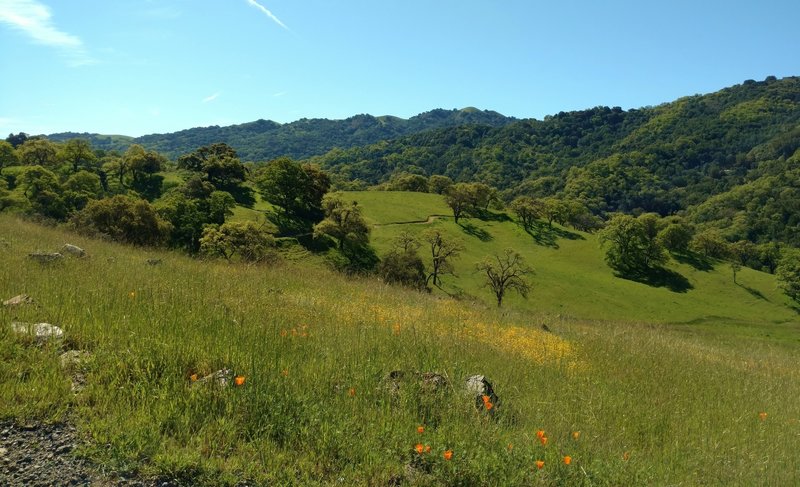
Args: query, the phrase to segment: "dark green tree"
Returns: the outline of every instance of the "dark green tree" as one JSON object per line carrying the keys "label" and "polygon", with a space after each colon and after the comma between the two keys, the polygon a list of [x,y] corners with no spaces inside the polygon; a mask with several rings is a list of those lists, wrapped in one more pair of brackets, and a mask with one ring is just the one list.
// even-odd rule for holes
{"label": "dark green tree", "polygon": [[171,230],[171,225],[160,217],[148,202],[139,198],[122,195],[117,195],[113,197],[89,202],[85,208],[73,216],[72,223],[79,230],[88,233],[102,235],[117,241],[128,243],[135,245],[152,246],[161,245],[168,240]]}
{"label": "dark green tree", "polygon": [[22,164],[32,166],[52,167],[57,165],[58,161],[57,155],[58,151],[58,146],[52,142],[46,139],[40,139],[28,139],[21,145],[17,149],[17,153]]}
{"label": "dark green tree", "polygon": [[9,143],[5,141],[0,141],[0,175],[4,167],[13,166],[18,164],[19,160],[17,156],[16,152],[13,146]]}
{"label": "dark green tree", "polygon": [[796,303],[800,305],[800,253],[795,251],[790,253],[786,253],[781,259],[780,263],[776,269],[776,275],[780,286],[784,293]]}
{"label": "dark green tree", "polygon": [[88,169],[94,164],[97,159],[90,142],[84,139],[70,139],[61,146],[59,154],[60,159],[71,166],[73,173],[77,173],[81,168]]}

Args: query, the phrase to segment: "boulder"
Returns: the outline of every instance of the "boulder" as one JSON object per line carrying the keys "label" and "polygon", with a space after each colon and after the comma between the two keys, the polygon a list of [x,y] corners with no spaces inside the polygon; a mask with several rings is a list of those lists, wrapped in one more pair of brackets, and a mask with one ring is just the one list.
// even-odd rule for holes
{"label": "boulder", "polygon": [[55,262],[60,261],[63,257],[62,253],[55,252],[51,253],[47,252],[35,252],[27,254],[29,258],[38,262],[42,264],[46,264]]}
{"label": "boulder", "polygon": [[418,383],[420,391],[431,393],[441,392],[445,390],[449,384],[447,379],[443,375],[433,372],[414,372],[408,374],[401,370],[395,370],[388,373],[383,379],[384,386],[390,394],[395,395],[399,393],[403,383],[409,380]]}
{"label": "boulder", "polygon": [[487,410],[485,397],[489,397],[488,401],[494,406],[489,411],[493,413],[497,406],[498,405],[499,399],[495,393],[491,384],[484,375],[472,375],[465,380],[465,388],[468,394],[474,397],[476,408],[482,411]]}
{"label": "boulder", "polygon": [[64,335],[64,331],[60,327],[47,323],[35,323],[35,324],[20,322],[12,322],[11,327],[14,332],[21,335],[26,335],[34,338],[40,343],[62,339]]}
{"label": "boulder", "polygon": [[25,305],[35,304],[35,300],[26,294],[21,294],[7,300],[3,301],[3,306],[8,307],[14,307],[18,306]]}
{"label": "boulder", "polygon": [[85,250],[77,246],[67,243],[61,249],[61,254],[68,254],[72,256],[79,257],[85,257],[86,253]]}

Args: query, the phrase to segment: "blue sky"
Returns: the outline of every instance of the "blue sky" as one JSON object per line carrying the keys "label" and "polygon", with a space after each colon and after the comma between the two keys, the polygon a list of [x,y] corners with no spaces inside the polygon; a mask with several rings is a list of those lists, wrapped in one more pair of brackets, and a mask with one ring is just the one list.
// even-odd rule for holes
{"label": "blue sky", "polygon": [[525,118],[602,105],[632,108],[667,102],[686,95],[711,92],[750,79],[800,75],[800,51],[797,33],[800,5],[797,0],[722,1],[514,0],[187,0],[0,0],[0,134],[23,131],[32,134],[68,131],[134,135],[174,131],[198,126],[238,124],[262,118],[286,123],[302,118],[344,118],[361,113],[407,117],[432,109],[473,106]]}

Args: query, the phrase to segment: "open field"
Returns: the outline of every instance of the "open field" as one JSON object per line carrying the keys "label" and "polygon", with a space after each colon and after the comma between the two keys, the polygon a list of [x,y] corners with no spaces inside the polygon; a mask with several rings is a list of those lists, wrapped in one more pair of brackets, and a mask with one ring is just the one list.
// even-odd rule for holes
{"label": "open field", "polygon": [[[22,420],[70,420],[91,444],[81,452],[107,471],[176,478],[187,484],[233,484],[239,479],[278,484],[539,485],[631,485],[635,484],[790,485],[796,482],[800,464],[795,453],[800,446],[800,375],[796,366],[797,347],[792,341],[742,340],[716,334],[691,333],[656,324],[622,321],[580,320],[527,310],[498,312],[488,306],[394,289],[371,279],[350,280],[317,267],[287,263],[269,267],[248,267],[201,261],[168,252],[142,250],[96,241],[0,216],[0,231],[7,245],[0,256],[0,297],[29,293],[40,306],[0,310],[0,417]],[[36,345],[10,332],[9,321],[50,321],[66,331],[64,347]],[[485,374],[500,397],[494,415],[478,410],[463,390],[463,381],[471,374]],[[92,355],[85,368],[87,387],[77,395],[70,392],[70,376],[59,368],[58,358],[63,349],[88,350]],[[59,248],[66,241],[85,247],[90,257],[43,267],[25,257],[30,250]],[[395,370],[440,373],[450,384],[436,392],[410,378],[394,394],[384,378]],[[227,367],[246,379],[241,387],[192,386],[191,379]],[[162,265],[146,265],[147,258],[162,258]],[[541,429],[549,440],[544,446],[536,435]],[[487,225],[499,241],[502,233]]]}

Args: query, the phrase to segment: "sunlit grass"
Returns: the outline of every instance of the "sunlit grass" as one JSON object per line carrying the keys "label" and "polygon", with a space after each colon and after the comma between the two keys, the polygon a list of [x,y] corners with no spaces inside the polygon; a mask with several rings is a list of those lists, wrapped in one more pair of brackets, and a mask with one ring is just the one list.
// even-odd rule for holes
{"label": "sunlit grass", "polygon": [[[800,379],[794,346],[767,341],[745,342],[658,325],[623,322],[580,321],[527,311],[523,313],[396,289],[371,279],[351,280],[314,265],[292,264],[244,267],[93,241],[0,216],[0,230],[10,245],[0,255],[0,299],[27,292],[41,307],[0,311],[0,417],[54,420],[70,418],[92,444],[84,453],[108,470],[167,476],[192,484],[233,484],[239,479],[286,485],[383,485],[395,482],[423,485],[640,485],[645,484],[792,485],[800,465],[794,452],[800,447]],[[66,329],[66,347],[91,351],[85,391],[73,396],[67,374],[59,369],[57,347],[38,347],[9,333],[7,323],[13,319],[51,322]],[[480,411],[463,392],[463,381],[472,374],[485,374],[500,398],[493,416]],[[24,257],[33,248],[56,249],[68,241],[85,248],[90,256],[43,268]],[[225,367],[246,378],[243,385],[220,388],[191,381]],[[448,379],[451,386],[433,393],[413,377],[415,372],[437,372]],[[410,375],[395,395],[384,377],[398,369]],[[543,446],[535,432],[543,430],[549,440]],[[162,265],[147,265],[147,258],[162,258]]]}

